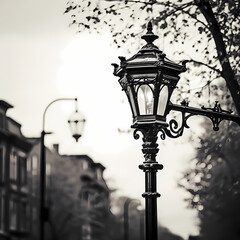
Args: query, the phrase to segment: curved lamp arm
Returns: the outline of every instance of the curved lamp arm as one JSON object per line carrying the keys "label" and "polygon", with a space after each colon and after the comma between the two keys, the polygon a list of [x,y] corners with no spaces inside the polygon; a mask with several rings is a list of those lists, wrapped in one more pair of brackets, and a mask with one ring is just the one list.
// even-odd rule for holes
{"label": "curved lamp arm", "polygon": [[157,130],[162,132],[164,138],[161,139],[165,139],[165,135],[166,135],[171,138],[177,138],[183,135],[184,128],[189,128],[187,121],[190,117],[200,115],[198,116],[203,116],[209,118],[212,122],[214,131],[218,131],[219,129],[219,124],[224,120],[232,121],[236,123],[240,126],[240,116],[232,114],[232,111],[227,111],[222,109],[219,103],[216,100],[214,107],[212,108],[207,108],[203,106],[202,107],[201,109],[188,106],[188,102],[182,101],[181,105],[171,104],[168,106],[168,110],[171,111],[177,111],[182,113],[181,127],[175,119],[171,119],[169,122],[169,126],[167,127],[161,128],[161,127]]}
{"label": "curved lamp arm", "polygon": [[60,98],[56,99],[49,103],[45,109],[43,114],[42,125],[42,130],[44,133],[45,129],[45,121],[46,113],[50,106],[54,103],[60,101],[76,101],[76,110],[77,108],[77,98]]}

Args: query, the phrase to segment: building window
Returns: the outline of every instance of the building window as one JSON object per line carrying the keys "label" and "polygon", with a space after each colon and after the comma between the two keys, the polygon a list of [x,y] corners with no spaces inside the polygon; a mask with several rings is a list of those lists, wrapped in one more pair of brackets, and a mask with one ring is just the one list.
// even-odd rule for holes
{"label": "building window", "polygon": [[[32,206],[32,211],[31,220],[30,218],[32,227],[31,231],[34,235],[38,233],[38,211],[36,207],[34,206]],[[36,239],[38,239],[37,236]]]}
{"label": "building window", "polygon": [[33,155],[32,158],[32,175],[35,176],[38,174],[38,159],[36,155]]}
{"label": "building window", "polygon": [[31,230],[31,207],[29,202],[27,202],[26,209],[26,230],[29,231]]}
{"label": "building window", "polygon": [[105,196],[101,193],[99,193],[95,194],[95,195],[93,203],[93,206],[96,208],[103,208],[105,204],[104,197]]}
{"label": "building window", "polygon": [[39,184],[38,167],[38,159],[37,155],[33,155],[31,158],[31,188],[32,194],[36,196],[38,194]]}
{"label": "building window", "polygon": [[20,171],[20,185],[22,186],[26,186],[27,182],[27,163],[26,158],[22,157],[19,157]]}
{"label": "building window", "polygon": [[0,182],[4,182],[5,174],[5,162],[4,155],[4,151],[3,147],[0,147]]}
{"label": "building window", "polygon": [[10,179],[11,179],[16,181],[17,179],[17,156],[16,152],[12,152],[10,155]]}
{"label": "building window", "polygon": [[30,173],[31,173],[32,169],[32,162],[31,157],[28,157],[27,160],[27,172]]}
{"label": "building window", "polygon": [[29,188],[31,189],[32,174],[32,161],[31,157],[28,157],[27,160],[26,166],[27,164],[26,168],[27,166],[27,180],[29,184]]}
{"label": "building window", "polygon": [[88,162],[84,160],[82,160],[81,163],[81,167],[83,170],[87,170],[88,168]]}
{"label": "building window", "polygon": [[10,219],[10,227],[12,230],[16,230],[17,228],[17,204],[16,200],[11,199],[10,202],[10,210],[9,212],[10,216],[9,221]]}
{"label": "building window", "polygon": [[101,169],[97,168],[96,172],[97,176],[97,180],[102,180],[102,173]]}
{"label": "building window", "polygon": [[51,187],[51,165],[52,164],[48,163],[46,165],[46,185],[47,187]]}
{"label": "building window", "polygon": [[26,202],[21,202],[20,207],[20,230],[25,231],[27,230],[27,206]]}
{"label": "building window", "polygon": [[36,223],[37,221],[37,208],[33,206],[32,209],[32,220],[31,218],[32,223]]}
{"label": "building window", "polygon": [[89,197],[89,192],[88,191],[84,191],[82,194],[82,200],[87,202]]}
{"label": "building window", "polygon": [[0,230],[2,230],[3,232],[4,228],[4,196],[2,192],[0,192]]}
{"label": "building window", "polygon": [[88,190],[83,190],[81,193],[81,206],[82,208],[86,208],[89,209],[90,207],[90,194]]}
{"label": "building window", "polygon": [[51,164],[47,163],[46,166],[46,176],[50,176],[51,174]]}
{"label": "building window", "polygon": [[3,130],[4,126],[4,115],[0,113],[0,130],[2,128]]}
{"label": "building window", "polygon": [[82,225],[82,239],[85,240],[90,240],[91,238],[91,229],[90,224],[86,224]]}

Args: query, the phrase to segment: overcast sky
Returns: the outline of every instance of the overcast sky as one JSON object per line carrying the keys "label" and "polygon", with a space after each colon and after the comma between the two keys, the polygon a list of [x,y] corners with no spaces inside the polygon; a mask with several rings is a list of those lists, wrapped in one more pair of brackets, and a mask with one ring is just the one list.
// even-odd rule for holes
{"label": "overcast sky", "polygon": [[[141,195],[144,191],[144,174],[137,166],[143,162],[143,156],[141,152],[141,140],[134,140],[132,134],[119,134],[117,128],[127,129],[131,124],[131,112],[116,78],[112,74],[112,62],[118,63],[118,56],[126,55],[127,49],[118,50],[111,45],[111,38],[108,32],[101,35],[81,33],[76,34],[74,29],[69,28],[69,18],[63,14],[67,0],[2,0],[0,4],[0,98],[12,104],[15,108],[8,110],[8,115],[22,124],[22,132],[27,137],[36,137],[40,136],[44,108],[53,100],[62,97],[79,97],[79,110],[84,114],[87,121],[83,136],[77,144],[72,139],[66,122],[74,107],[74,103],[57,103],[50,108],[46,117],[46,130],[55,132],[50,136],[46,136],[46,145],[51,148],[52,143],[60,143],[60,153],[65,154],[87,154],[96,162],[103,164],[106,168],[104,176],[112,188],[117,188],[119,195],[125,195],[142,200]],[[189,143],[180,143],[180,140],[168,140],[164,142],[159,141],[160,149],[157,160],[164,165],[164,169],[158,173],[158,190],[162,195],[158,202],[159,222],[173,232],[187,239],[190,234],[197,234],[197,221],[195,212],[186,208],[187,204],[183,201],[187,195],[185,191],[176,187],[177,181],[188,164],[189,159],[194,155],[194,149]],[[187,139],[183,136],[182,142]]]}

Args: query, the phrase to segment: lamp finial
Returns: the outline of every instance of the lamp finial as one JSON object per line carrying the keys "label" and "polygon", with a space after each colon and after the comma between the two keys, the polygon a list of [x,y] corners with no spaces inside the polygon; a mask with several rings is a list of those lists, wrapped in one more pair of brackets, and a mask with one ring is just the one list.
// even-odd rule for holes
{"label": "lamp finial", "polygon": [[150,20],[147,25],[147,33],[152,33],[152,24]]}
{"label": "lamp finial", "polygon": [[142,40],[143,38],[148,44],[152,44],[154,40],[155,40],[159,37],[152,32],[153,27],[152,29],[152,24],[150,20],[147,25],[147,32],[146,34],[142,36]]}

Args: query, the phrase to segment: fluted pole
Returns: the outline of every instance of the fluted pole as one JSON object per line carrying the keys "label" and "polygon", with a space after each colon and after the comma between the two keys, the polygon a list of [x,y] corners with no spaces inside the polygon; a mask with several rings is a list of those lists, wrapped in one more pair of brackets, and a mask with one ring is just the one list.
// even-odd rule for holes
{"label": "fluted pole", "polygon": [[[147,128],[137,129],[136,131],[141,131],[143,135],[143,140],[142,151],[144,154],[145,161],[138,167],[145,172],[145,191],[142,195],[145,199],[145,240],[157,240],[158,236],[157,208],[157,198],[161,196],[157,191],[157,180],[156,175],[158,170],[160,170],[164,167],[156,161],[156,156],[159,150],[158,148],[157,139],[158,139],[157,135],[160,129],[156,127]],[[135,132],[135,138],[140,137]]]}

